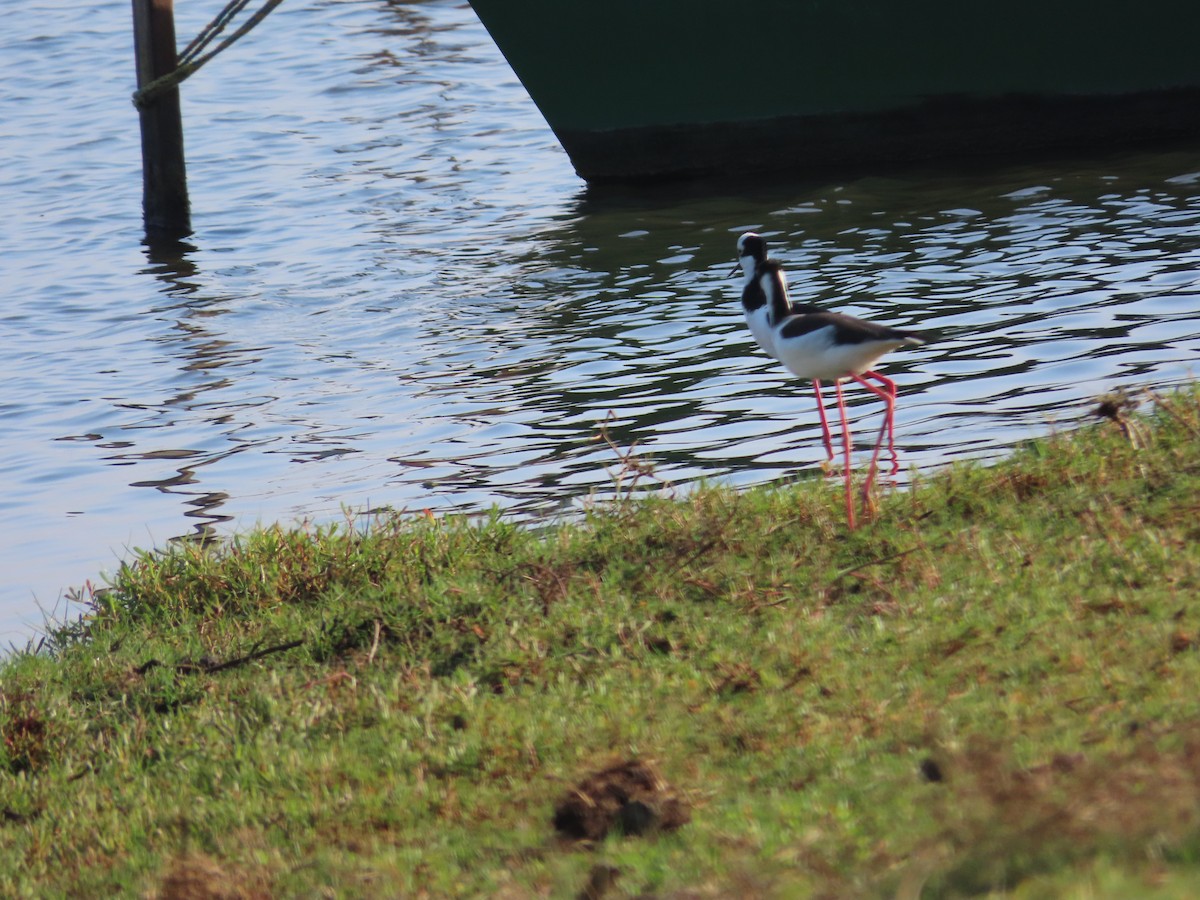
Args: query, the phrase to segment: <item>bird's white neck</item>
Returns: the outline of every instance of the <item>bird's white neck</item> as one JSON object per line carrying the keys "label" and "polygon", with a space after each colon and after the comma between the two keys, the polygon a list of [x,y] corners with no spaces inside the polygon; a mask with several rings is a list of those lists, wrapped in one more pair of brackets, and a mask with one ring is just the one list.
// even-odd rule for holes
{"label": "bird's white neck", "polygon": [[757,263],[752,255],[745,255],[738,258],[742,269],[742,285],[743,289],[751,285],[755,280]]}

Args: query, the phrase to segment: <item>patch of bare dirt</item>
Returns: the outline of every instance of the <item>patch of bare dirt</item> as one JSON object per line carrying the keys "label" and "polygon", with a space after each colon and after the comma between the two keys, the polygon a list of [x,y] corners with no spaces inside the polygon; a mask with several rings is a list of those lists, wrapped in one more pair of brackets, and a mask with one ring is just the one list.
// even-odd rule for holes
{"label": "patch of bare dirt", "polygon": [[658,831],[675,830],[690,821],[690,805],[667,784],[649,763],[639,760],[628,760],[610,766],[587,776],[569,790],[556,806],[553,824],[563,836],[578,840],[599,840],[615,829],[626,835],[642,835]]}
{"label": "patch of bare dirt", "polygon": [[270,895],[263,885],[246,884],[238,876],[223,869],[217,861],[205,855],[192,853],[176,859],[170,863],[157,890],[147,896],[156,900],[266,900]]}

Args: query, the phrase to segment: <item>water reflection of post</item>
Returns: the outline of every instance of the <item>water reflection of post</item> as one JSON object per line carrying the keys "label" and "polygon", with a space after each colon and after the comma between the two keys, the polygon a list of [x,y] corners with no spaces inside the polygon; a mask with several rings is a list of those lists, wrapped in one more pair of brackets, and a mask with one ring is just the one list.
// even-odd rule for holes
{"label": "water reflection of post", "polygon": [[[191,533],[177,536],[171,540],[193,540],[205,545],[217,539],[215,524],[231,520],[232,516],[216,512],[231,498],[228,493],[220,491],[189,491],[182,488],[198,483],[196,470],[225,459],[242,450],[238,448],[223,453],[213,454],[194,449],[158,450],[132,455],[135,459],[188,459],[191,465],[181,465],[172,476],[163,479],[132,482],[131,487],[152,487],[164,493],[190,497],[185,502],[185,518],[197,520]],[[162,282],[164,295],[178,302],[172,305],[190,311],[216,301],[198,300],[192,296],[201,290],[201,285],[193,280],[200,272],[189,256],[197,248],[185,242],[147,245],[146,254],[150,265],[143,271]],[[190,337],[212,338],[206,330],[181,318],[176,325]],[[190,353],[185,356],[185,369],[206,369],[210,361],[201,353]],[[162,406],[182,405],[194,399],[198,391],[188,390],[169,399]]]}

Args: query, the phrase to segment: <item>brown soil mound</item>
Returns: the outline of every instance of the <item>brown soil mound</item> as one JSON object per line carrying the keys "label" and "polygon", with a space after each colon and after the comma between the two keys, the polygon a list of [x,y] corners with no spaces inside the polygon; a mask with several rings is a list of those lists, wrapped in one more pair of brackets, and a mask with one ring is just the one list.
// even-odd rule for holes
{"label": "brown soil mound", "polygon": [[587,776],[567,792],[557,805],[553,821],[556,829],[565,836],[576,839],[599,840],[614,828],[627,835],[640,835],[659,830],[673,830],[690,821],[690,807],[666,783],[647,762],[630,760],[613,765]]}

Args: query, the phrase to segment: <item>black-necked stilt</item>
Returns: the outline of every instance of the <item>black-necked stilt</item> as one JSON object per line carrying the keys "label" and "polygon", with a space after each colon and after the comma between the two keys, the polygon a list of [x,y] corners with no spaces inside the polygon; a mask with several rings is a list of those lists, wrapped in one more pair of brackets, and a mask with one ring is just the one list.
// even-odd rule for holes
{"label": "black-necked stilt", "polygon": [[754,233],[743,234],[737,241],[737,251],[743,274],[742,307],[752,334],[766,353],[779,360],[793,374],[812,381],[822,428],[823,440],[830,461],[835,457],[821,392],[821,380],[834,380],[843,435],[847,515],[850,528],[855,527],[851,463],[851,435],[840,382],[849,377],[885,402],[885,417],[876,440],[868,474],[862,492],[864,511],[870,501],[870,493],[885,432],[893,462],[892,475],[900,468],[894,444],[895,383],[872,369],[885,354],[900,347],[920,345],[924,340],[915,333],[890,328],[843,314],[824,311],[812,306],[793,304],[788,296],[786,278],[779,263],[767,257],[765,239]]}

